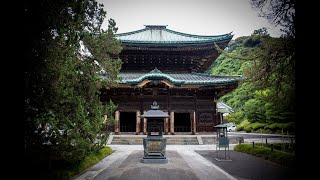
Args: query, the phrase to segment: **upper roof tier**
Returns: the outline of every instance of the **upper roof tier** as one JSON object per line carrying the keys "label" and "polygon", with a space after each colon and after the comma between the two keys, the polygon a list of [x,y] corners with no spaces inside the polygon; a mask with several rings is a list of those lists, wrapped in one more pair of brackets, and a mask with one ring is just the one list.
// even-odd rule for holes
{"label": "upper roof tier", "polygon": [[116,38],[120,40],[124,45],[139,45],[168,46],[172,45],[177,46],[196,45],[200,45],[211,44],[217,42],[230,41],[233,36],[230,31],[230,33],[220,35],[212,36],[195,35],[174,31],[166,28],[166,26],[160,25],[145,25],[146,28],[135,31],[125,33],[115,34]]}
{"label": "upper roof tier", "polygon": [[223,50],[228,44],[233,36],[231,33],[214,36],[207,36],[187,34],[167,29],[166,26],[154,25],[146,25],[144,29],[115,35],[118,40],[120,40],[123,48],[119,56],[123,62],[121,71],[126,72],[148,72],[156,67],[164,72],[197,72],[202,73],[207,71],[215,60],[220,54],[216,48],[217,45]]}

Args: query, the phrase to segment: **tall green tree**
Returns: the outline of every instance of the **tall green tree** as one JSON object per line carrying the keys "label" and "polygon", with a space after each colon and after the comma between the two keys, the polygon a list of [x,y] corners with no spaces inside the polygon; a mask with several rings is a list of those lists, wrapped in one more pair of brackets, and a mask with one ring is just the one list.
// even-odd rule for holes
{"label": "tall green tree", "polygon": [[[112,36],[116,29],[115,21],[110,20],[109,30],[105,32],[100,29],[106,13],[103,9],[103,5],[99,4],[94,0],[39,0],[24,3],[27,43],[25,54],[26,59],[24,96],[25,108],[25,149],[29,151],[46,152],[52,157],[76,163],[89,153],[98,149],[105,144],[106,134],[101,130],[104,126],[103,117],[110,109],[111,103],[103,106],[99,99],[99,88],[104,87],[110,87],[117,79],[117,74],[121,67],[121,61],[117,56],[121,50],[120,43]],[[84,54],[81,49],[88,48],[90,53]],[[100,70],[104,70],[105,80],[101,78]]]}

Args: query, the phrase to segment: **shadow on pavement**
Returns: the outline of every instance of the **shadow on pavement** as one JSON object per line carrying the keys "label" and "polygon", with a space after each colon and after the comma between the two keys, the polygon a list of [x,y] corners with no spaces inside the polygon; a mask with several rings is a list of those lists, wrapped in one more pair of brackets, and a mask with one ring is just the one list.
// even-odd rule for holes
{"label": "shadow on pavement", "polygon": [[[217,152],[213,150],[196,150],[195,152],[199,154],[205,158],[231,175],[238,179],[262,180],[271,180],[278,179],[280,180],[295,179],[295,167],[290,168],[284,167],[276,164],[270,161],[257,157],[247,154],[231,150],[230,151],[230,158],[232,161],[216,161]],[[220,151],[220,156],[224,157],[224,151]]]}

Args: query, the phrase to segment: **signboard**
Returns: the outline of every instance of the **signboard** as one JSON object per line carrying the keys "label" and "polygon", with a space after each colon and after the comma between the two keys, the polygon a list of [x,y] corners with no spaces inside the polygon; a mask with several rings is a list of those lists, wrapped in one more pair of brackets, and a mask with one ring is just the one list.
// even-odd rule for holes
{"label": "signboard", "polygon": [[220,137],[218,141],[219,141],[219,146],[222,147],[228,147],[229,143],[229,139],[226,137]]}

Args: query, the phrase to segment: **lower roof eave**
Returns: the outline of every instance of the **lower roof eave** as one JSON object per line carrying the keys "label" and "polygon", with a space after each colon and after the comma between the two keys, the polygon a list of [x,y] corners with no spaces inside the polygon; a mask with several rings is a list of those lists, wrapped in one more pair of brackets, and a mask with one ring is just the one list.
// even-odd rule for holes
{"label": "lower roof eave", "polygon": [[[201,88],[205,87],[208,88],[212,88],[224,86],[228,86],[232,85],[237,86],[238,84],[238,82],[229,82],[227,83],[222,83],[208,84],[210,83],[204,84],[190,84],[176,85],[176,84],[172,87],[169,88]],[[142,87],[137,85],[139,84],[122,83],[119,83],[117,87],[122,88],[131,88],[135,87],[136,89],[136,87],[140,88]]]}

